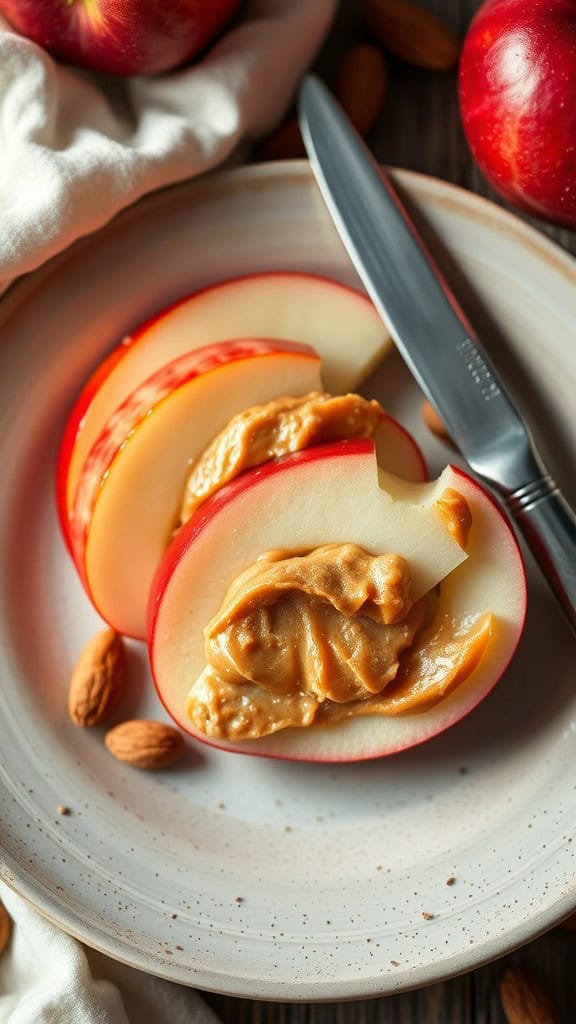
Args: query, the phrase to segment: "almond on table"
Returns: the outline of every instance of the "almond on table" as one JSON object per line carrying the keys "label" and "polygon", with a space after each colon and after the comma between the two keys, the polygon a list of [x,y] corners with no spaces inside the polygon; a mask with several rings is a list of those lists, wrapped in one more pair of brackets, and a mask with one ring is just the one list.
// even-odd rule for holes
{"label": "almond on table", "polygon": [[335,90],[336,95],[356,129],[364,136],[368,135],[374,126],[382,110],[386,96],[388,76],[385,57],[377,46],[369,44],[359,44],[349,49],[343,59],[339,69]]}
{"label": "almond on table", "polygon": [[442,20],[430,11],[409,0],[365,0],[364,15],[367,26],[377,40],[389,51],[402,60],[426,70],[447,71],[453,69],[459,60],[460,46],[453,32]]}
{"label": "almond on table", "polygon": [[537,978],[531,973],[520,968],[510,967],[505,970],[502,976],[500,984],[500,996],[503,1010],[508,1024],[560,1024],[560,1017],[550,995]]}

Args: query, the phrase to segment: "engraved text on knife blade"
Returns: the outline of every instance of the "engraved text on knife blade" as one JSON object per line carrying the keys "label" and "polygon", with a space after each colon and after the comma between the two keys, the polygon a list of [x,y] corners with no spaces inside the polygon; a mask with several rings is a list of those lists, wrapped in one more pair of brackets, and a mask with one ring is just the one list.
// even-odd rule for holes
{"label": "engraved text on knife blade", "polygon": [[466,368],[469,372],[473,381],[479,388],[483,398],[487,402],[499,396],[501,392],[490,371],[475,345],[468,337],[457,343],[456,348],[459,355],[465,362]]}

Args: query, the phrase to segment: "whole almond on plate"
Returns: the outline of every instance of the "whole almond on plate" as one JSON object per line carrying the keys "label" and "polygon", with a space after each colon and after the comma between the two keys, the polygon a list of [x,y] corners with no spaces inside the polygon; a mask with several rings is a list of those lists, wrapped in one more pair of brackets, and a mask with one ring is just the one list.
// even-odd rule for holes
{"label": "whole almond on plate", "polygon": [[364,13],[366,24],[376,39],[389,51],[404,61],[427,70],[446,71],[455,67],[459,58],[460,46],[455,36],[447,25],[433,13],[409,0],[365,0]]}
{"label": "whole almond on plate", "polygon": [[105,734],[105,743],[108,749],[116,758],[125,763],[138,768],[153,770],[167,767],[175,762],[185,748],[182,734],[174,728],[164,723],[148,720],[135,719],[126,721],[111,729]]}
{"label": "whole almond on plate", "polygon": [[560,1024],[560,1017],[549,995],[538,980],[529,972],[519,968],[507,968],[503,973],[500,983],[500,995],[502,1006],[508,1024]]}
{"label": "whole almond on plate", "polygon": [[361,135],[367,135],[373,127],[383,107],[387,88],[387,69],[385,57],[378,47],[368,44],[359,44],[350,48],[344,56],[338,72],[335,90],[336,95],[350,119]]}
{"label": "whole almond on plate", "polygon": [[12,929],[12,921],[6,909],[2,903],[0,903],[0,955],[3,953],[8,944]]}
{"label": "whole almond on plate", "polygon": [[68,700],[69,714],[76,725],[89,728],[99,725],[106,720],[120,693],[126,676],[126,654],[122,637],[112,629],[106,629],[94,635],[88,642],[82,651],[75,666],[70,682]]}

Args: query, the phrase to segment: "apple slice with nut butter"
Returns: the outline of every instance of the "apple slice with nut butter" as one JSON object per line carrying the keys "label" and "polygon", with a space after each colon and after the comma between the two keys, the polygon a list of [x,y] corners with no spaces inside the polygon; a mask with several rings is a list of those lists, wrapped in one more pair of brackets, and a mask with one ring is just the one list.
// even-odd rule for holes
{"label": "apple slice with nut butter", "polygon": [[167,363],[193,350],[231,338],[287,339],[312,346],[323,360],[323,386],[333,394],[356,389],[391,347],[391,340],[376,310],[365,294],[322,276],[297,272],[267,272],[245,276],[220,282],[188,296],[162,310],[122,340],[96,368],[80,392],[67,418],[58,458],[56,491],[59,519],[66,537],[67,523],[84,463],[94,443],[114,412],[140,384]]}
{"label": "apple slice with nut butter", "polygon": [[[522,631],[526,602],[525,575],[516,540],[500,511],[479,484],[457,469],[447,467],[437,481],[412,485],[377,469],[374,445],[370,440],[355,440],[310,449],[245,473],[204,505],[181,530],[164,557],[152,588],[149,612],[149,651],[155,685],[166,708],[180,727],[202,741],[226,750],[288,759],[314,761],[352,761],[382,756],[415,745],[446,729],[470,711],[496,684],[512,657]],[[353,545],[369,556],[394,555],[408,573],[411,608],[430,594],[428,609],[400,660],[399,673],[378,693],[344,707],[345,701],[333,702],[338,712],[325,715],[330,703],[301,690],[299,678],[287,700],[295,704],[277,729],[250,739],[237,726],[245,721],[256,698],[253,682],[230,689],[230,673],[224,680],[224,696],[206,686],[206,646],[238,580],[254,572],[259,560],[298,557],[330,545]],[[458,541],[458,520],[449,507],[456,494],[470,511],[471,523],[465,551]],[[269,715],[284,715],[288,706],[272,694]],[[224,725],[209,718],[220,700]],[[245,634],[245,647],[257,649],[261,641]],[[204,712],[208,727],[199,727]]]}

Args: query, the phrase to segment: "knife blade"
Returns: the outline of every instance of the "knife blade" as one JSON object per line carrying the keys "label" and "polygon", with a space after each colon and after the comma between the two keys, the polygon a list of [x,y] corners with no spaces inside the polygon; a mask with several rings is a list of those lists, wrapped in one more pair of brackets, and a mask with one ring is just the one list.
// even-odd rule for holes
{"label": "knife blade", "polygon": [[299,121],[303,140],[316,181],[338,232],[367,291],[421,389],[433,404],[470,467],[497,495],[520,530],[576,633],[576,515],[551,477],[536,450],[527,425],[508,394],[480,340],[426,246],[386,171],[379,165],[329,90],[312,74],[303,80],[299,96]]}

